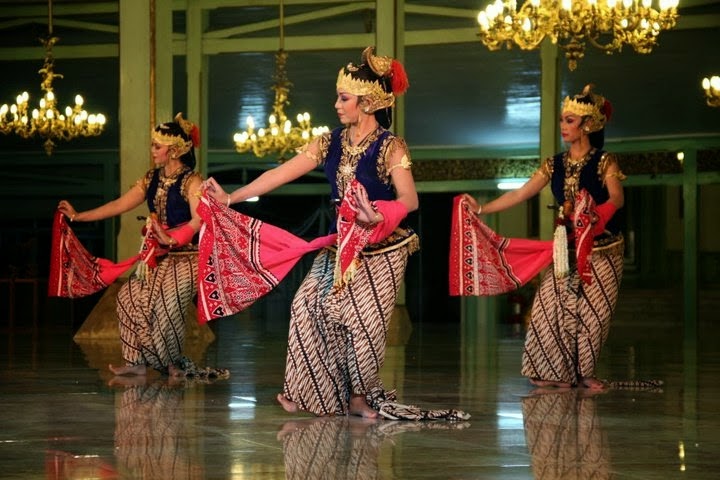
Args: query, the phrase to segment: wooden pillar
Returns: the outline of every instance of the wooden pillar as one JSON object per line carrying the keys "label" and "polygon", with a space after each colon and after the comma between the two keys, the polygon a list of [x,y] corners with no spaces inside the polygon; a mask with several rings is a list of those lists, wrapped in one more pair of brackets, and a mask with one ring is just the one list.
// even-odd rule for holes
{"label": "wooden pillar", "polygon": [[[207,82],[208,72],[208,58],[202,51],[202,35],[207,22],[207,15],[203,9],[201,0],[188,0],[186,14],[186,53],[187,97],[186,116],[189,120],[197,124],[201,135],[201,147],[196,150],[197,160],[197,169],[203,177],[207,177],[207,144],[209,121],[207,108],[208,102]],[[231,139],[227,139],[229,145]]]}
{"label": "wooden pillar", "polygon": [[[376,48],[378,54],[383,55],[391,56],[404,64],[405,50],[404,36],[405,28],[404,0],[376,0]],[[395,134],[404,137],[405,133],[405,114],[404,110],[405,100],[405,95],[396,98],[396,104],[393,114],[393,122],[392,129]]]}
{"label": "wooden pillar", "polygon": [[172,38],[172,0],[150,0],[155,2],[151,22],[156,26],[151,31],[151,47],[154,53],[151,63],[151,87],[154,93],[154,101],[151,103],[152,126],[172,120],[176,113],[173,106],[173,61]]}
{"label": "wooden pillar", "polygon": [[[151,161],[150,154],[151,130],[153,126],[153,111],[151,101],[154,97],[153,86],[151,80],[151,60],[154,54],[151,44],[151,37],[153,28],[151,24],[152,4],[155,0],[123,0],[119,5],[120,34],[119,39],[120,103],[119,107],[120,167],[120,194],[125,193],[148,170]],[[147,214],[147,207],[143,205],[121,216],[117,252],[120,259],[127,258],[137,253],[140,245],[140,223],[135,217]]]}
{"label": "wooden pillar", "polygon": [[[541,99],[539,153],[541,161],[559,151],[559,118],[561,78],[560,76],[561,60],[558,47],[546,39],[541,45],[540,53],[541,63]],[[546,206],[555,202],[549,187],[545,187],[540,193],[539,202],[539,226],[541,239],[551,239],[553,235],[554,216],[555,212],[546,208]]]}

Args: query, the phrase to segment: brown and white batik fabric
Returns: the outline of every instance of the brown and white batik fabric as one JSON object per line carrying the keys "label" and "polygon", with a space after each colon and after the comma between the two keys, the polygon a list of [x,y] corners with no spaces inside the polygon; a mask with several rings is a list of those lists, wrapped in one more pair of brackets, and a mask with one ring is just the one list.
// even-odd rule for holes
{"label": "brown and white batik fabric", "polygon": [[593,281],[589,284],[583,283],[576,269],[571,269],[571,274],[561,279],[551,274],[546,274],[535,297],[526,337],[522,361],[522,375],[534,379],[575,384],[583,377],[593,377],[600,352],[608,336],[610,323],[616,304],[623,271],[622,239],[616,245],[599,252],[593,251],[590,274]]}
{"label": "brown and white batik fabric", "polygon": [[197,253],[173,253],[164,258],[143,280],[133,276],[119,289],[116,310],[119,322],[123,358],[128,365],[147,365],[161,372],[166,372],[170,364],[180,365],[185,338],[185,318],[189,309],[194,307],[191,300],[196,293],[197,261]]}
{"label": "brown and white batik fabric", "polygon": [[319,415],[347,415],[350,394],[365,394],[375,387],[382,387],[378,372],[384,361],[387,329],[408,260],[408,248],[400,247],[383,253],[361,256],[352,281],[341,288],[334,288],[335,253],[329,249],[322,250],[315,259],[310,271],[297,292],[292,303],[284,386],[284,396],[294,402],[303,410]]}
{"label": "brown and white batik fabric", "polygon": [[206,478],[199,447],[193,444],[198,435],[191,430],[193,423],[187,415],[188,408],[197,407],[191,403],[193,397],[186,397],[186,391],[180,386],[173,386],[159,381],[151,384],[131,385],[117,392],[114,443],[115,441],[115,459],[119,473],[118,478],[192,480]]}
{"label": "brown and white batik fabric", "polygon": [[579,480],[612,478],[609,441],[601,426],[600,419],[596,412],[596,399],[592,397],[583,397],[580,390],[573,389],[567,391],[534,395],[522,399],[523,422],[527,447],[532,459],[533,478],[539,480]]}

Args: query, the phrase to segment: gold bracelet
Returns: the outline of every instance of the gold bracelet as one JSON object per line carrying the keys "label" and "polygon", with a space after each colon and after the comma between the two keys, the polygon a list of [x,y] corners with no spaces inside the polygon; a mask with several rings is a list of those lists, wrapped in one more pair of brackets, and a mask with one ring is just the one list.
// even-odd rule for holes
{"label": "gold bracelet", "polygon": [[231,195],[229,194],[227,194],[227,200],[226,205],[229,209],[230,206],[231,200]]}
{"label": "gold bracelet", "polygon": [[70,222],[73,222],[77,214],[76,212],[75,214],[71,215],[70,218]]}
{"label": "gold bracelet", "polygon": [[479,215],[482,213],[482,205],[479,204],[479,206],[476,214]]}

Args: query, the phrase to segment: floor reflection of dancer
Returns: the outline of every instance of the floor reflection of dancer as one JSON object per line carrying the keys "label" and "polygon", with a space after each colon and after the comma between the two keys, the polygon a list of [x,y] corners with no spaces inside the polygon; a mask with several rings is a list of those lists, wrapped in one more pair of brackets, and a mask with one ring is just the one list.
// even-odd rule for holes
{"label": "floor reflection of dancer", "polygon": [[189,442],[196,437],[187,431],[187,417],[185,405],[187,391],[183,388],[184,380],[175,380],[171,377],[167,380],[148,383],[145,376],[118,378],[113,383],[114,387],[120,385],[119,401],[116,406],[115,453],[118,471],[122,478],[188,480],[206,478],[201,458],[197,457],[197,451]]}
{"label": "floor reflection of dancer", "polygon": [[293,420],[285,423],[277,436],[283,445],[286,480],[325,480],[348,479],[367,480],[384,478],[379,463],[379,458],[385,442],[395,435],[430,429],[461,430],[470,426],[470,422],[391,422],[374,419],[351,417],[334,417],[329,416],[310,419]]}
{"label": "floor reflection of dancer", "polygon": [[596,400],[591,390],[568,389],[538,391],[533,395],[522,399],[522,406],[526,443],[532,458],[533,478],[537,480],[566,480],[607,479],[612,478],[612,472],[608,440],[602,429],[600,419],[596,412]]}

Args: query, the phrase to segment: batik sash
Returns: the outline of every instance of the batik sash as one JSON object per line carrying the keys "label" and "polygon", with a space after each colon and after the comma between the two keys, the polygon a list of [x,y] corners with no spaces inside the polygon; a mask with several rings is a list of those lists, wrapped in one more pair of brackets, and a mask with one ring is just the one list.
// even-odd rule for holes
{"label": "batik sash", "polygon": [[202,323],[242,311],[277,286],[298,261],[307,253],[333,245],[337,246],[335,274],[335,286],[339,288],[351,280],[361,251],[368,243],[374,231],[383,225],[377,224],[368,228],[359,225],[355,222],[358,211],[354,198],[354,190],[364,188],[359,182],[353,181],[345,193],[338,215],[337,228],[338,233],[316,238],[309,242],[277,227],[226,207],[205,193],[201,198],[198,213],[203,220],[200,235],[199,251],[198,320]]}
{"label": "batik sash", "polygon": [[501,237],[481,221],[477,215],[471,211],[467,202],[461,194],[454,198],[452,217],[450,245],[449,286],[450,296],[492,296],[515,290],[529,281],[552,262],[553,246],[552,241],[544,241]]}
{"label": "batik sash", "polygon": [[65,220],[65,215],[56,210],[51,235],[51,252],[48,285],[48,296],[53,297],[80,298],[95,293],[105,288],[140,261],[144,265],[152,269],[156,264],[156,257],[167,253],[167,249],[161,248],[152,234],[150,228],[146,228],[139,253],[125,260],[116,263],[109,260],[91,255],[81,243]]}

